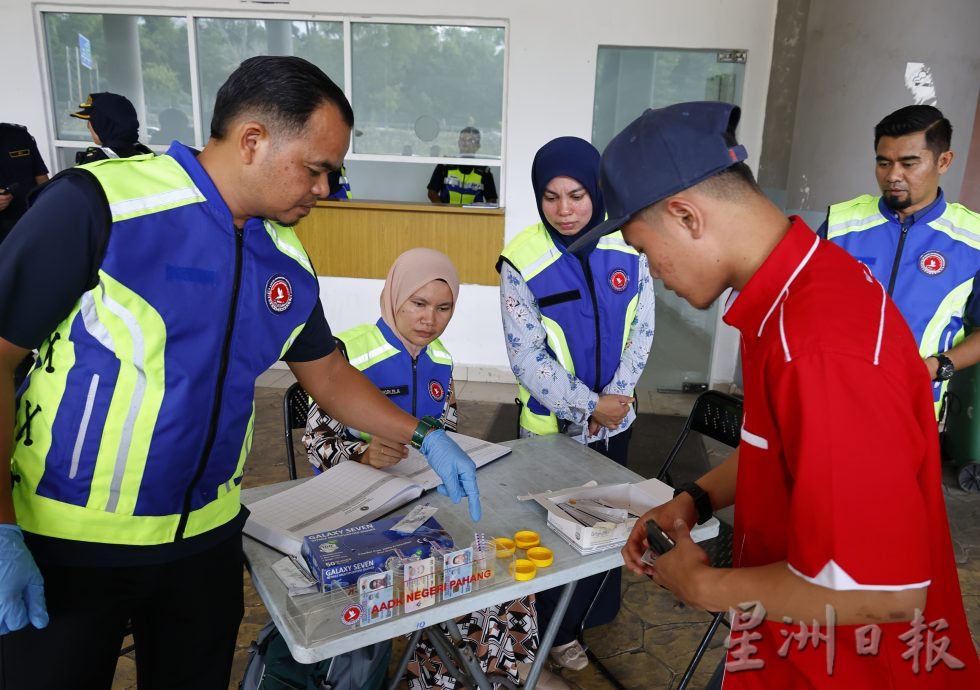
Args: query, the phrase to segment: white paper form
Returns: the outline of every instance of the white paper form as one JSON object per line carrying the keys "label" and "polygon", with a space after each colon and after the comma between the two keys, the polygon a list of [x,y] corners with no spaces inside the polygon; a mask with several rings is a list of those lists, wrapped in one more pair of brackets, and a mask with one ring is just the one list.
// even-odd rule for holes
{"label": "white paper form", "polygon": [[423,492],[420,485],[356,462],[342,462],[319,475],[287,490],[247,505],[250,515],[243,530],[246,534],[286,554],[300,555],[304,536],[339,529],[351,523],[369,520],[418,497]]}
{"label": "white paper form", "polygon": [[[386,473],[397,475],[422,486],[426,490],[433,489],[443,482],[434,471],[421,453],[413,448],[409,448],[408,456],[394,465],[383,469]],[[511,452],[511,448],[454,432],[446,432],[474,462],[477,469]]]}

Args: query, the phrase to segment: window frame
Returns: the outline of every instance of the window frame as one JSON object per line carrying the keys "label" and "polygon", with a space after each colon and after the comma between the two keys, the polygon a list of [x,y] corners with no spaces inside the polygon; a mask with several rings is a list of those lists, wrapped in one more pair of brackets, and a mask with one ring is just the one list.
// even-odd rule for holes
{"label": "window frame", "polygon": [[[503,83],[501,107],[500,156],[480,157],[481,164],[500,168],[499,198],[503,200],[507,143],[508,82],[510,49],[510,22],[504,19],[435,16],[417,17],[388,15],[356,16],[351,14],[280,11],[268,12],[204,9],[193,11],[144,6],[110,7],[86,4],[59,5],[44,3],[34,6],[35,32],[41,58],[43,91],[48,139],[53,149],[50,157],[54,165],[60,164],[59,149],[83,150],[89,143],[58,138],[52,91],[51,72],[46,40],[44,14],[81,14],[180,17],[186,19],[194,136],[193,146],[200,148],[206,143],[206,125],[202,118],[196,20],[201,18],[332,22],[341,23],[343,34],[344,94],[352,102],[352,23],[395,24],[437,26],[483,27],[504,29]],[[353,132],[346,160],[435,166],[439,164],[472,165],[474,158],[412,155],[353,153]],[[149,144],[149,148],[158,153],[166,152],[167,146]]]}

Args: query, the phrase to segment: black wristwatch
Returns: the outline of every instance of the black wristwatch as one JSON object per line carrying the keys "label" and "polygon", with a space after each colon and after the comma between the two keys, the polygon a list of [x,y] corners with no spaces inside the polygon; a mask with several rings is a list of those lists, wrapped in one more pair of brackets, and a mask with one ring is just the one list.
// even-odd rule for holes
{"label": "black wristwatch", "polygon": [[939,364],[934,380],[940,382],[949,380],[955,374],[955,367],[952,361],[943,353],[938,353],[932,356],[937,360]]}
{"label": "black wristwatch", "polygon": [[703,524],[709,520],[713,514],[712,506],[709,495],[698,485],[693,482],[688,482],[677,488],[674,492],[675,497],[682,493],[686,493],[690,494],[694,501],[695,507],[698,513],[698,517],[697,524]]}

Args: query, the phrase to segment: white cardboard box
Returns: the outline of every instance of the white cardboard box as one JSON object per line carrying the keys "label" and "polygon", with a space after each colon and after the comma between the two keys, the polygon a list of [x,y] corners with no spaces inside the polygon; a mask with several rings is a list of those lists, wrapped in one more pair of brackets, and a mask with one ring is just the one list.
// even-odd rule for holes
{"label": "white cardboard box", "polygon": [[[576,487],[529,496],[546,509],[548,525],[583,550],[598,550],[625,543],[637,519],[632,517],[623,523],[600,523],[592,527],[587,527],[572,519],[556,505],[573,498],[600,498],[609,505],[626,510],[635,515],[641,515],[651,509],[672,499],[673,491],[671,487],[655,478],[632,484],[628,483]],[[711,520],[692,531],[692,540],[701,541],[715,537],[718,532],[717,519]]]}

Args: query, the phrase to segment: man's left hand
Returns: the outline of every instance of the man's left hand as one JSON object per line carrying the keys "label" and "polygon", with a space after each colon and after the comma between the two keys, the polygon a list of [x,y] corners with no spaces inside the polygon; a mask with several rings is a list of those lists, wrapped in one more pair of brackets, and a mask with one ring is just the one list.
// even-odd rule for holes
{"label": "man's left hand", "polygon": [[658,584],[672,592],[680,600],[691,607],[706,608],[701,602],[700,589],[706,577],[710,576],[713,571],[707,553],[691,539],[689,529],[683,520],[676,519],[670,535],[677,545],[666,553],[657,557],[653,567],[652,579]]}
{"label": "man's left hand", "polygon": [[935,381],[939,365],[939,360],[933,356],[929,356],[924,359],[924,363],[926,364],[929,374],[929,381]]}

